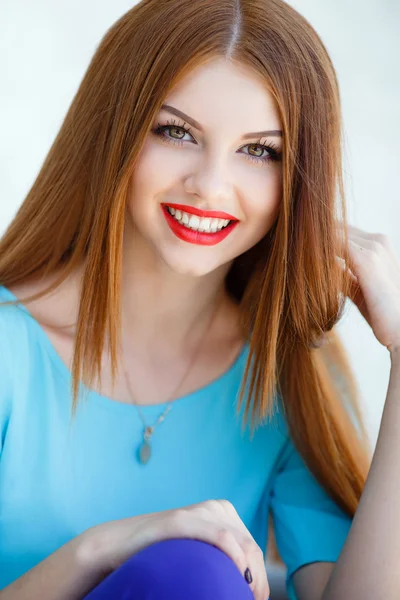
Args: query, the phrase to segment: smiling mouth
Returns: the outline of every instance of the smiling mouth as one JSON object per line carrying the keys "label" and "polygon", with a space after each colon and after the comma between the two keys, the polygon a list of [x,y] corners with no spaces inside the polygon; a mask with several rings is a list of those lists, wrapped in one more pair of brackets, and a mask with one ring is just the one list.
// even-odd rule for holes
{"label": "smiling mouth", "polygon": [[164,216],[173,234],[181,240],[193,244],[208,246],[213,246],[220,243],[229,236],[239,223],[239,220],[225,212],[215,211],[207,211],[186,205],[170,204],[163,203],[161,206]]}
{"label": "smiling mouth", "polygon": [[215,233],[223,230],[233,221],[229,219],[216,218],[204,217],[200,217],[194,214],[191,214],[182,210],[171,207],[167,205],[165,207],[169,213],[175,220],[188,229],[195,231],[206,233]]}

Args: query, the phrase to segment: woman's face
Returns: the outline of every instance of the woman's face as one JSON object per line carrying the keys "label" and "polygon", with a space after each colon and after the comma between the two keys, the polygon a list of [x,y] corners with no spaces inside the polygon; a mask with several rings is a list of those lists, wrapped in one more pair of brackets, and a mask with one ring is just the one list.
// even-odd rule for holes
{"label": "woman's face", "polygon": [[265,236],[276,219],[282,191],[282,127],[274,101],[264,85],[251,70],[219,58],[193,69],[169,94],[156,117],[138,159],[130,182],[128,212],[135,225],[135,234],[162,261],[177,273],[198,276],[204,275],[227,264],[253,246]]}

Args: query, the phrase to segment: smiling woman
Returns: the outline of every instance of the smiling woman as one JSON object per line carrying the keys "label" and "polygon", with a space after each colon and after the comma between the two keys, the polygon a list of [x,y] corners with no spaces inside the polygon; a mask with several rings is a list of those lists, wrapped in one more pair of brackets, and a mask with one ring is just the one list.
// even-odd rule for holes
{"label": "smiling woman", "polygon": [[[96,51],[59,132],[28,195],[0,241],[0,434],[0,576],[1,600],[22,600],[34,593],[43,600],[151,598],[231,599],[266,600],[270,590],[265,567],[270,514],[279,553],[287,571],[287,591],[291,600],[320,600],[348,536],[370,464],[353,377],[335,329],[353,281],[349,272],[338,264],[337,257],[349,258],[346,227],[338,234],[337,216],[346,224],[341,167],[341,124],[339,92],[335,70],[320,38],[301,15],[281,0],[141,0],[110,28]],[[348,392],[344,397],[331,371],[332,362]]]}

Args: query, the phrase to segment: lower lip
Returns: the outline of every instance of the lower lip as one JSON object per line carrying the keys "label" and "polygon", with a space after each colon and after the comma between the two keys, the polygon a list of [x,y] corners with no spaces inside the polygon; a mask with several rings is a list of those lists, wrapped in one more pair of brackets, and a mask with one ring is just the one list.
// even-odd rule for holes
{"label": "lower lip", "polygon": [[180,239],[189,243],[200,245],[205,245],[209,246],[218,244],[222,241],[231,233],[238,223],[238,221],[234,221],[220,231],[213,233],[208,233],[191,230],[181,224],[171,215],[166,207],[162,206],[163,213],[170,228],[175,235]]}

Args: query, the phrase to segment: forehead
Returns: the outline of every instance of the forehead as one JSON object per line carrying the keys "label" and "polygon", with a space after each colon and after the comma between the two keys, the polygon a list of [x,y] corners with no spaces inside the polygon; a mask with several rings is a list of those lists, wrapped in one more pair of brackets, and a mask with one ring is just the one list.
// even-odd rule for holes
{"label": "forehead", "polygon": [[206,128],[212,127],[224,128],[224,125],[241,133],[263,129],[280,129],[281,125],[278,109],[265,81],[256,73],[246,65],[230,62],[223,58],[214,58],[206,63],[198,66],[184,76],[170,92],[167,96],[164,103],[174,106],[194,118]]}

